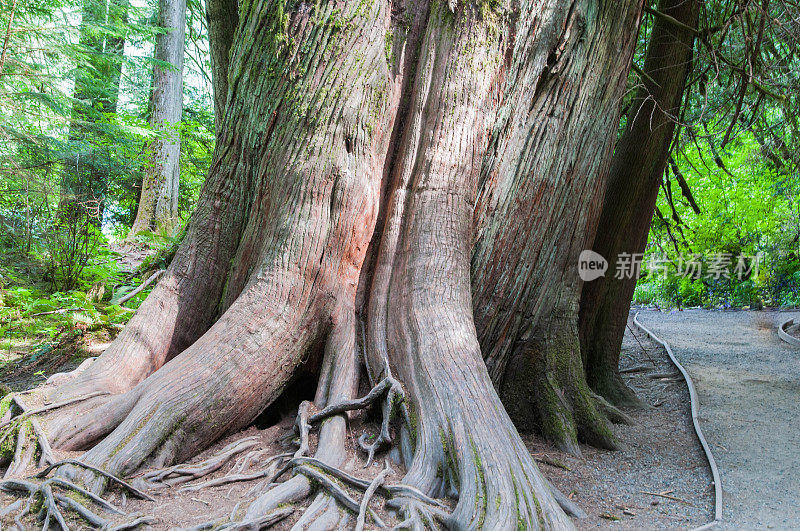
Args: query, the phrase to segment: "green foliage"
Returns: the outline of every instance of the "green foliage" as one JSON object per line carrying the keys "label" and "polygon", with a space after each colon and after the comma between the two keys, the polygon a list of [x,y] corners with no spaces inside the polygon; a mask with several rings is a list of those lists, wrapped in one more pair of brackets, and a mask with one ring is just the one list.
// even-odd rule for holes
{"label": "green foliage", "polygon": [[[701,210],[696,213],[682,192],[674,169],[668,173],[657,204],[660,214],[655,217],[643,263],[647,264],[651,260],[667,260],[670,264],[668,273],[644,275],[637,285],[634,302],[686,306],[724,307],[793,306],[797,305],[800,282],[800,268],[798,240],[800,235],[800,204],[797,200],[800,183],[776,170],[762,155],[761,147],[751,134],[741,134],[723,151],[700,145],[680,152],[676,159],[676,167],[686,181]],[[681,257],[688,260],[689,255],[697,255],[704,266],[701,278],[693,279],[677,274]],[[758,272],[738,278],[735,270],[739,256],[760,256]],[[730,257],[726,275],[712,279],[706,274],[714,256],[725,255]],[[725,160],[720,165],[714,160],[723,156]]]}

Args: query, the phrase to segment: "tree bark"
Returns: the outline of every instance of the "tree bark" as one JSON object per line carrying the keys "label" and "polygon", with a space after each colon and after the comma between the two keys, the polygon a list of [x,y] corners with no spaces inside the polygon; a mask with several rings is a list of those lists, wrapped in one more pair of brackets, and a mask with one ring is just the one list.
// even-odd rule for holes
{"label": "tree bark", "polygon": [[207,17],[209,32],[210,54],[212,74],[212,83],[215,121],[215,128],[218,134],[221,130],[228,94],[228,76],[230,51],[232,46],[235,33],[239,20],[238,0],[207,0]]}
{"label": "tree bark", "polygon": [[137,213],[129,234],[129,238],[140,232],[155,229],[172,233],[177,221],[178,192],[180,176],[180,138],[179,129],[182,112],[182,94],[186,5],[186,0],[159,0],[158,26],[165,32],[157,34],[155,46],[154,87],[151,96],[151,125],[160,135],[147,145],[148,160],[144,173]]}
{"label": "tree bark", "polygon": [[641,5],[638,1],[596,5],[591,2],[575,2],[553,11],[553,29],[527,44],[534,61],[519,54],[518,75],[538,80],[527,85],[509,75],[511,90],[499,110],[481,177],[481,187],[475,214],[477,238],[472,259],[472,280],[476,326],[489,373],[516,425],[522,429],[537,428],[562,450],[579,455],[578,439],[605,448],[618,447],[604,414],[605,406],[591,394],[583,373],[577,334],[578,299],[581,285],[576,266],[578,254],[591,240],[597,220],[597,208],[619,114],[619,107],[635,43]]}
{"label": "tree bark", "polygon": [[[513,363],[527,368],[568,400],[585,439],[595,443],[576,403],[598,408],[581,375],[575,316],[578,284],[568,265],[591,231],[603,161],[608,154],[641,5],[639,0],[612,2],[593,0],[480,3],[409,0],[398,4],[360,0],[288,6],[279,0],[245,2],[230,55],[228,98],[212,167],[185,241],[162,280],[109,350],[71,384],[48,390],[53,397],[91,389],[113,393],[47,418],[46,429],[57,449],[87,449],[81,460],[117,476],[188,459],[220,438],[246,426],[280,396],[301,369],[321,375],[313,407],[337,406],[356,395],[358,360],[364,362],[371,384],[391,382],[382,407],[388,423],[381,445],[397,439],[407,469],[402,484],[416,495],[389,500],[409,526],[425,526],[434,519],[451,528],[572,528],[502,404],[491,376],[500,375],[503,392]],[[263,492],[247,511],[248,519],[308,496],[318,482],[298,475]],[[344,462],[346,416],[338,413],[322,424],[314,455],[328,467]],[[314,503],[303,520],[339,518],[327,494]],[[107,478],[88,470],[79,478],[97,492],[105,489]],[[452,513],[422,499],[430,496],[458,498]],[[486,315],[497,315],[515,328],[507,339]],[[473,278],[496,285],[500,296],[496,301]],[[527,382],[525,394],[545,387]],[[491,351],[491,338],[504,346]],[[492,274],[480,271],[482,259]],[[537,306],[531,298],[548,298]]]}
{"label": "tree bark", "polygon": [[[664,173],[690,67],[695,33],[672,23],[664,17],[655,17],[646,55],[642,83],[629,112],[625,131],[617,144],[610,170],[598,227],[592,249],[609,260],[610,269],[606,276],[584,284],[580,304],[580,328],[582,353],[590,387],[616,405],[641,405],[634,394],[624,383],[618,372],[620,351],[636,280],[632,278],[616,279],[612,270],[620,253],[643,253],[661,181]],[[690,28],[698,28],[700,0],[660,0],[658,10]]]}

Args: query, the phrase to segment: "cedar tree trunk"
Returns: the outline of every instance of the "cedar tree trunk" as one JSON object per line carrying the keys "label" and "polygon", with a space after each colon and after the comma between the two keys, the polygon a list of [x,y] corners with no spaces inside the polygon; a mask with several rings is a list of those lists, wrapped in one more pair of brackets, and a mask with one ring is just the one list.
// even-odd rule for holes
{"label": "cedar tree trunk", "polygon": [[[622,380],[618,372],[619,356],[636,280],[632,278],[616,279],[613,270],[620,253],[643,253],[659,189],[667,161],[690,67],[695,34],[663,17],[655,17],[643,69],[646,74],[629,112],[626,128],[617,145],[612,162],[600,220],[592,249],[609,260],[609,271],[605,276],[584,284],[580,302],[580,326],[582,350],[589,383],[592,389],[616,405],[639,405],[639,401]],[[691,28],[698,27],[699,0],[660,0],[658,11]]]}
{"label": "cedar tree trunk", "polygon": [[228,93],[228,75],[230,51],[239,17],[238,0],[207,0],[207,19],[209,31],[210,54],[212,73],[212,82],[215,123],[215,129],[218,135],[221,130]]}
{"label": "cedar tree trunk", "polygon": [[172,232],[177,220],[178,192],[180,173],[180,144],[179,129],[182,112],[182,96],[186,0],[159,0],[158,26],[165,32],[156,35],[153,91],[151,95],[151,125],[160,135],[147,145],[148,158],[144,173],[136,217],[129,234],[129,238],[140,232],[154,229]]}
{"label": "cedar tree trunk", "polygon": [[[602,446],[614,444],[596,399],[587,389],[578,351],[576,253],[590,239],[641,9],[640,0],[602,0],[445,3],[440,0],[409,0],[395,4],[370,0],[286,4],[281,0],[244,1],[230,55],[228,98],[212,167],[184,241],[167,272],[121,335],[97,361],[69,382],[44,388],[51,400],[110,392],[42,416],[54,448],[86,451],[81,460],[118,476],[186,460],[222,437],[247,426],[283,393],[299,371],[317,371],[320,383],[312,408],[335,406],[356,396],[361,363],[372,386],[390,385],[383,414],[396,422],[367,447],[379,450],[396,440],[406,469],[402,483],[410,494],[389,500],[409,526],[430,525],[434,519],[452,528],[572,528],[560,500],[544,479],[501,402],[495,384],[514,408],[544,423],[560,418],[565,427],[548,432],[566,445],[574,441],[573,431]],[[261,493],[247,508],[246,520],[307,497],[319,482],[300,474]],[[340,467],[346,458],[346,414],[323,422],[314,456],[327,466]],[[306,520],[338,518],[334,500],[321,494],[302,517]],[[78,478],[98,493],[107,486],[106,477],[86,471]],[[453,510],[444,511],[424,497],[455,497]],[[539,406],[556,395],[561,403]]]}

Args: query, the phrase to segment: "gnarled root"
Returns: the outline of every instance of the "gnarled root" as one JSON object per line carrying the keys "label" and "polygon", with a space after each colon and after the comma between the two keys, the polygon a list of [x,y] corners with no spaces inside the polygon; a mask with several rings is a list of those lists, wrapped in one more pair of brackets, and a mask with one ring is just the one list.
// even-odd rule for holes
{"label": "gnarled root", "polygon": [[[0,422],[0,460],[8,461],[9,465],[4,475],[5,479],[24,476],[27,469],[34,464],[33,459],[38,450],[39,456],[38,467],[54,464],[55,459],[49,439],[37,416],[52,411],[80,403],[105,394],[106,393],[96,393],[51,404],[36,408],[29,407],[23,399],[23,395],[11,393],[0,401],[0,411],[2,415]],[[13,448],[13,452],[9,455],[3,455],[11,452],[5,451]]]}
{"label": "gnarled root", "polygon": [[[52,522],[60,529],[65,531],[69,529],[61,508],[74,512],[91,526],[107,529],[132,529],[142,524],[152,522],[151,518],[138,515],[126,515],[122,510],[100,497],[61,477],[53,477],[38,484],[29,481],[12,479],[0,481],[0,490],[22,493],[28,495],[27,501],[23,508],[15,517],[15,522],[20,530],[25,529],[23,518],[34,513],[37,518],[43,522],[42,529],[49,529]],[[75,496],[91,502],[107,512],[113,513],[124,517],[121,522],[114,523],[110,520],[96,514],[83,503],[76,501]]]}
{"label": "gnarled root", "polygon": [[236,441],[223,448],[220,452],[208,459],[196,464],[181,464],[145,473],[138,481],[148,488],[154,489],[168,487],[172,487],[201,478],[220,469],[234,457],[258,444],[258,437],[253,436]]}

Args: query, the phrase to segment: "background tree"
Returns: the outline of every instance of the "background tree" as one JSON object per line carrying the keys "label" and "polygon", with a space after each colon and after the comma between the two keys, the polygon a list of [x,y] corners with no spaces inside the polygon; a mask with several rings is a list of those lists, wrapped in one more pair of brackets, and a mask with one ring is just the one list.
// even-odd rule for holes
{"label": "background tree", "polygon": [[149,163],[145,168],[136,218],[131,228],[130,236],[152,229],[171,233],[177,221],[180,174],[180,140],[179,127],[183,106],[183,70],[186,15],[186,0],[159,0],[158,26],[164,32],[157,35],[154,55],[155,61],[153,74],[154,80],[151,101],[151,124],[160,134],[147,147]]}
{"label": "background tree", "polygon": [[108,142],[103,140],[109,132],[108,116],[116,113],[125,44],[125,34],[127,30],[128,0],[115,0],[108,4],[94,0],[84,0],[81,16],[79,47],[80,51],[73,92],[72,119],[68,140],[71,149],[64,161],[64,178],[62,189],[69,202],[78,202],[98,226],[102,220],[103,202],[107,187],[111,155]]}
{"label": "background tree", "polygon": [[228,83],[229,57],[235,31],[238,25],[239,17],[239,11],[238,0],[207,0],[207,15],[210,46],[210,56],[212,71],[215,122],[216,130],[220,132],[228,94]]}
{"label": "background tree", "polygon": [[681,105],[692,62],[694,43],[701,3],[693,0],[660,0],[651,31],[639,88],[628,112],[626,127],[616,146],[610,169],[598,226],[592,249],[611,262],[611,270],[606,275],[583,285],[580,302],[582,351],[591,388],[616,405],[636,405],[639,401],[624,384],[618,372],[619,356],[631,301],[637,278],[633,275],[616,278],[613,269],[618,257],[625,252],[631,255],[643,253],[660,186],[681,111]]}

